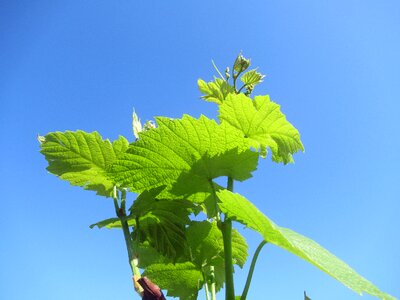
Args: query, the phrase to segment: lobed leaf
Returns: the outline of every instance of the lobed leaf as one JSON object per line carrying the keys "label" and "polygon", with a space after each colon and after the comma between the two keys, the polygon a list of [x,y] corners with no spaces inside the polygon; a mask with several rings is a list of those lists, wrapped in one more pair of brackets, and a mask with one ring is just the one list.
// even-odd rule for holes
{"label": "lobed leaf", "polygon": [[312,264],[354,291],[360,294],[364,292],[384,300],[395,300],[395,298],[381,291],[369,281],[361,276],[345,263],[329,252],[314,241],[289,229],[278,226],[257,209],[251,202],[239,194],[235,194],[226,190],[222,190],[217,193],[220,200],[219,207],[228,217],[237,221],[245,225],[261,234],[265,240],[282,248],[303,259]]}
{"label": "lobed leaf", "polygon": [[108,140],[103,140],[97,132],[88,133],[80,130],[74,132],[70,131],[50,133],[46,135],[41,143],[41,152],[45,157],[49,164],[47,168],[48,171],[62,179],[67,180],[70,184],[82,187],[85,189],[96,191],[98,195],[111,197],[114,183],[107,175],[108,169],[116,160],[128,147],[128,141],[122,136],[112,143]]}
{"label": "lobed leaf", "polygon": [[156,117],[158,128],[140,133],[140,140],[130,145],[128,150],[116,161],[111,170],[113,180],[139,193],[145,190],[161,186],[166,186],[166,190],[161,194],[165,197],[175,198],[180,197],[201,203],[211,194],[214,187],[211,183],[212,179],[221,176],[230,176],[236,180],[241,181],[251,177],[251,172],[255,170],[258,158],[256,154],[249,150],[248,142],[238,131],[228,125],[219,125],[215,121],[202,116],[198,119],[186,115],[181,119],[172,120],[164,117]]}
{"label": "lobed leaf", "polygon": [[257,85],[262,82],[265,76],[258,72],[257,72],[256,68],[245,73],[240,79],[244,84],[247,88],[249,86],[253,87]]}
{"label": "lobed leaf", "polygon": [[263,157],[266,153],[268,147],[272,153],[272,159],[276,162],[282,162],[286,164],[293,161],[292,154],[305,150],[301,142],[299,133],[293,125],[287,121],[285,116],[280,110],[280,106],[270,100],[269,96],[258,96],[254,97],[254,101],[250,98],[242,94],[235,95],[231,93],[220,107],[219,110],[219,117],[222,124],[228,124],[245,136],[249,141],[252,147],[260,150]]}

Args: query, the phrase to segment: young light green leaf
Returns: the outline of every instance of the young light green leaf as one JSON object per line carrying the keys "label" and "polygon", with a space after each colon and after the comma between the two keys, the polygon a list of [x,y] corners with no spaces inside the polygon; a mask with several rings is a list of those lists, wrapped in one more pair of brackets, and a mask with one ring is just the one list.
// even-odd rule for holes
{"label": "young light green leaf", "polygon": [[[172,120],[168,118],[160,117],[156,118],[158,127],[149,131],[142,132],[138,141],[130,145],[126,153],[117,160],[112,168],[112,175],[115,181],[138,192],[164,185],[166,186],[166,191],[173,194],[171,198],[184,197],[188,199],[192,195],[197,196],[200,203],[211,194],[213,188],[210,183],[212,179],[221,176],[230,176],[236,180],[241,181],[251,177],[251,172],[256,169],[258,156],[249,150],[248,140],[244,139],[241,133],[228,125],[220,125],[202,115],[198,120],[186,115],[181,119]],[[164,198],[166,193],[162,192]]]}
{"label": "young light green leaf", "polygon": [[139,139],[139,133],[143,131],[142,125],[140,120],[138,116],[135,111],[133,111],[132,116],[132,127],[134,135],[136,139]]}
{"label": "young light green leaf", "polygon": [[299,133],[295,127],[287,121],[285,115],[280,112],[280,106],[274,102],[270,101],[269,96],[256,96],[254,100],[242,94],[235,95],[231,94],[227,98],[221,106],[220,104],[219,117],[222,124],[228,124],[243,134],[249,141],[252,147],[261,150],[261,155],[266,153],[268,147],[272,152],[272,159],[277,162],[282,162],[286,164],[292,161],[292,154],[305,150],[301,142]]}
{"label": "young light green leaf", "polygon": [[47,170],[51,173],[71,183],[70,184],[83,187],[84,189],[96,191],[100,195],[110,197],[112,193],[114,182],[107,177],[107,171],[110,166],[128,147],[128,141],[122,136],[111,144],[110,140],[103,140],[97,132],[88,133],[79,130],[77,131],[55,132],[47,134],[44,138],[44,142],[41,143],[41,152],[45,157],[49,164]]}
{"label": "young light green leaf", "polygon": [[214,81],[207,83],[204,80],[200,79],[198,81],[198,87],[200,91],[200,92],[204,94],[201,98],[209,102],[214,102],[219,105],[220,104],[222,104],[228,95],[235,92],[233,87],[228,84],[225,80],[219,78],[215,78]]}
{"label": "young light green leaf", "polygon": [[245,73],[240,79],[244,84],[246,86],[251,86],[253,87],[262,82],[265,76],[258,72],[257,72],[256,68]]}
{"label": "young light green leaf", "polygon": [[241,195],[230,192],[226,190],[217,192],[220,201],[219,205],[221,210],[230,218],[239,222],[260,233],[266,241],[276,245],[307,261],[359,294],[366,293],[384,300],[395,300],[395,298],[381,291],[370,282],[355,272],[352,268],[312,240],[289,229],[280,227],[270,220],[262,213],[249,201]]}
{"label": "young light green leaf", "polygon": [[156,264],[148,266],[142,276],[146,276],[162,289],[166,289],[168,291],[167,296],[180,297],[180,299],[192,300],[197,299],[198,290],[200,290],[203,284],[203,278],[201,270],[197,266],[190,262],[184,262],[186,263],[168,264]]}

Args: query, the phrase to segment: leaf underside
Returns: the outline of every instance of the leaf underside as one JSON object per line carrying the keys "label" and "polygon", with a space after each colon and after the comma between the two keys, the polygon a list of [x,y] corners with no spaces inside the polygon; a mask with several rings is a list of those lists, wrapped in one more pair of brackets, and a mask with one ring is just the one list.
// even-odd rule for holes
{"label": "leaf underside", "polygon": [[307,261],[359,294],[366,293],[384,300],[394,300],[395,298],[381,291],[369,281],[355,272],[352,268],[312,240],[289,229],[278,226],[257,209],[252,203],[242,196],[225,190],[217,192],[220,202],[221,211],[231,218],[260,233],[266,241],[284,249]]}
{"label": "leaf underside", "polygon": [[203,275],[193,263],[190,262],[171,264],[153,264],[148,267],[143,274],[163,289],[168,289],[167,296],[179,297],[182,299],[192,300],[197,299],[197,294],[203,283]]}
{"label": "leaf underside", "polygon": [[74,132],[70,131],[49,133],[44,137],[44,141],[41,145],[41,152],[45,157],[49,164],[47,168],[49,172],[70,183],[70,184],[82,187],[88,190],[96,191],[98,195],[111,197],[114,183],[107,175],[108,169],[114,162],[128,147],[128,141],[122,136],[117,140],[112,143],[108,140],[103,140],[97,132],[88,133],[80,130]]}
{"label": "leaf underside", "polygon": [[129,187],[132,191],[139,192],[163,185],[166,186],[166,190],[162,193],[163,197],[174,198],[185,198],[200,203],[207,199],[213,191],[212,179],[222,176],[230,176],[234,179],[241,181],[251,177],[251,172],[256,169],[258,154],[250,150],[247,140],[236,130],[230,126],[220,125],[214,121],[202,116],[198,119],[186,115],[181,119],[171,119],[163,117],[156,118],[158,128],[140,133],[140,140],[130,145],[128,150],[116,161],[112,168],[112,176],[114,180],[124,186]]}
{"label": "leaf underside", "polygon": [[301,142],[299,133],[295,127],[287,121],[285,116],[280,110],[280,106],[269,99],[269,96],[255,96],[254,100],[242,94],[230,94],[219,108],[219,118],[222,124],[226,123],[228,124],[248,139],[251,146],[260,151],[263,157],[269,148],[272,153],[272,159],[276,162],[282,162],[286,164],[293,161],[292,155],[299,151],[305,151]]}

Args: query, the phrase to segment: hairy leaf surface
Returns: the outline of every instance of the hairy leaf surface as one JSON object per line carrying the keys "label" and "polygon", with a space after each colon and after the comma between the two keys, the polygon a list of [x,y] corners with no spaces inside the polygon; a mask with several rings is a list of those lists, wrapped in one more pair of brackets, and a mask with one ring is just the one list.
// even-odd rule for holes
{"label": "hairy leaf surface", "polygon": [[296,128],[290,123],[286,119],[285,115],[281,113],[279,105],[271,101],[268,96],[258,96],[254,97],[254,101],[250,98],[242,94],[236,95],[232,94],[220,105],[219,116],[222,124],[226,123],[240,132],[249,140],[252,147],[260,150],[263,157],[269,148],[272,153],[272,159],[277,162],[282,162],[286,164],[293,161],[292,154],[305,150],[300,140],[300,135]]}
{"label": "hairy leaf surface", "polygon": [[108,169],[114,162],[128,147],[128,141],[122,136],[117,140],[112,143],[108,140],[103,140],[97,132],[88,133],[79,130],[74,132],[70,131],[49,133],[44,137],[44,141],[41,144],[41,152],[45,157],[49,164],[47,170],[51,173],[71,183],[70,184],[83,187],[84,189],[96,191],[101,196],[111,197],[114,183],[107,175]]}
{"label": "hairy leaf surface", "polygon": [[265,240],[282,248],[294,254],[312,264],[354,291],[360,294],[364,292],[382,299],[389,300],[394,300],[395,298],[381,291],[370,282],[361,276],[345,263],[312,240],[289,229],[278,226],[257,209],[252,203],[242,196],[225,190],[217,192],[221,203],[219,204],[222,211],[229,217],[239,222],[260,233]]}
{"label": "hairy leaf surface", "polygon": [[140,133],[140,140],[130,145],[128,151],[117,160],[112,168],[112,175],[115,181],[138,192],[160,186],[165,185],[168,192],[175,197],[179,196],[188,198],[192,195],[195,201],[203,202],[213,190],[211,179],[221,176],[229,176],[237,180],[241,181],[251,177],[251,172],[256,169],[258,156],[249,150],[248,141],[236,130],[228,125],[219,125],[215,121],[202,116],[198,119],[185,115],[182,119],[171,119],[163,117],[156,118],[158,128]]}

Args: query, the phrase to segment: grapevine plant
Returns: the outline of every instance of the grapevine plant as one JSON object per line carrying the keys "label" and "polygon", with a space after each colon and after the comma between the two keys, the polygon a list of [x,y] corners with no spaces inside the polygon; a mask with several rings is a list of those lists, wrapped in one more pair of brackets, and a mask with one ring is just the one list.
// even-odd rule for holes
{"label": "grapevine plant", "polygon": [[[205,291],[206,299],[215,300],[217,292],[225,285],[225,300],[246,300],[257,257],[263,246],[269,244],[277,246],[312,264],[359,294],[364,292],[382,299],[396,299],[382,291],[328,251],[312,240],[292,230],[278,226],[260,211],[244,196],[234,192],[234,182],[250,179],[261,159],[271,156],[273,162],[287,164],[293,162],[292,154],[304,150],[298,130],[287,121],[278,104],[274,103],[268,95],[250,97],[254,88],[263,81],[264,76],[255,69],[248,70],[251,62],[240,54],[236,59],[231,69],[227,68],[223,75],[213,63],[218,76],[209,82],[198,80],[198,86],[205,101],[214,102],[218,108],[218,120],[210,119],[203,115],[198,118],[186,115],[179,119],[156,117],[154,122],[148,121],[142,126],[137,115],[133,113],[133,129],[136,140],[130,143],[123,135],[113,142],[104,139],[96,132],[72,131],[52,132],[40,137],[41,151],[48,163],[47,171],[74,185],[96,192],[100,196],[110,198],[114,205],[116,216],[99,222],[90,226],[122,229],[134,282],[135,289],[143,299],[165,299],[160,289],[167,291],[167,295],[185,300],[196,299],[201,288]],[[233,227],[233,223],[239,223],[259,233],[261,241],[252,259],[244,290],[239,292],[234,289],[234,265],[242,268],[247,261],[248,249],[245,238]],[[221,179],[215,180],[221,177],[226,178],[226,185]]]}

